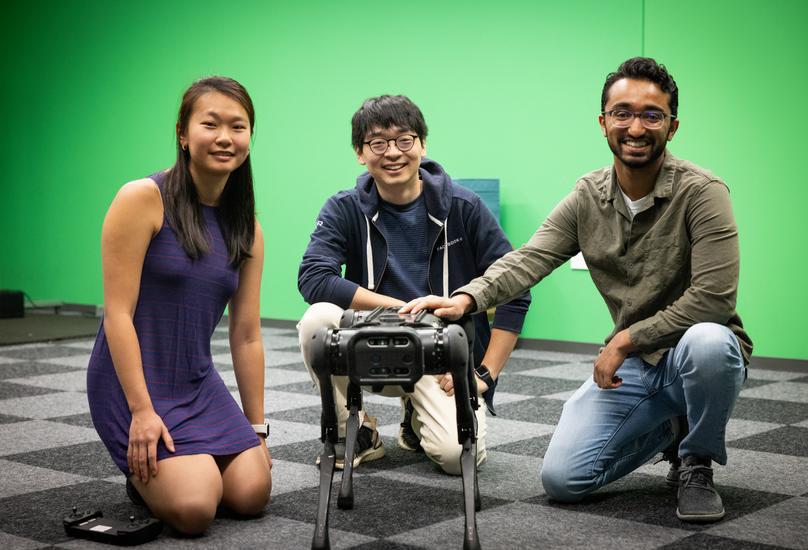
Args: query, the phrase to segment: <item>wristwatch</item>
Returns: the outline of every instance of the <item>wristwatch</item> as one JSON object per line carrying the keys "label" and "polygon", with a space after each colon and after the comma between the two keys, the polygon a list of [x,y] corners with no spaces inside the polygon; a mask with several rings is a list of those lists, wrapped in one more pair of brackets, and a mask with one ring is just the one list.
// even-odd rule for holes
{"label": "wristwatch", "polygon": [[263,424],[252,424],[252,428],[254,429],[256,434],[265,438],[268,438],[270,432],[270,428],[269,424],[266,420]]}
{"label": "wristwatch", "polygon": [[489,389],[494,387],[497,382],[491,375],[490,371],[484,364],[480,364],[479,366],[475,368],[475,372],[478,378],[485,382]]}

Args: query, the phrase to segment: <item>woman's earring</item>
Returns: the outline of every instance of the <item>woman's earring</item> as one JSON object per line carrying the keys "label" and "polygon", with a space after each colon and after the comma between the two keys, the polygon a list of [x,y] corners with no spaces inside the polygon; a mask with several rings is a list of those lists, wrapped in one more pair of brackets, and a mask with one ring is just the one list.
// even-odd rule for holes
{"label": "woman's earring", "polygon": [[181,147],[183,151],[187,151],[187,146],[186,144],[182,144]]}

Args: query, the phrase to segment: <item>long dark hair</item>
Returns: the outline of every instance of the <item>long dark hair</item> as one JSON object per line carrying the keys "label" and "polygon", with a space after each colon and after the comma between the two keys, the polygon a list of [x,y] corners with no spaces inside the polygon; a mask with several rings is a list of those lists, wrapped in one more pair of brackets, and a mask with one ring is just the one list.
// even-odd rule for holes
{"label": "long dark hair", "polygon": [[[178,114],[176,138],[177,156],[176,162],[168,171],[164,184],[163,201],[165,213],[168,223],[175,232],[182,247],[191,258],[196,259],[210,252],[210,242],[204,226],[199,199],[189,168],[190,152],[182,148],[179,137],[186,134],[194,104],[204,93],[219,92],[237,101],[247,111],[251,133],[254,129],[255,117],[253,103],[246,89],[239,83],[231,78],[215,76],[201,79],[193,83],[184,93]],[[255,234],[255,204],[250,156],[248,155],[242,164],[230,174],[219,201],[218,219],[228,250],[229,262],[237,268],[250,256]]]}

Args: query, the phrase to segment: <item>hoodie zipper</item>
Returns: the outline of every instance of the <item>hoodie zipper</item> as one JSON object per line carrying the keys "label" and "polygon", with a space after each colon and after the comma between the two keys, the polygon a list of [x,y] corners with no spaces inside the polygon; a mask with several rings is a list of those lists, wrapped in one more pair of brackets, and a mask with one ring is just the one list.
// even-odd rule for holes
{"label": "hoodie zipper", "polygon": [[[436,294],[431,284],[431,277],[429,276],[431,271],[431,263],[434,252],[439,238],[443,232],[447,230],[445,222],[434,238],[430,250],[429,258],[428,263],[428,274],[427,281],[430,294]],[[448,293],[447,289],[444,289],[444,294]],[[444,253],[448,253],[446,250]]]}
{"label": "hoodie zipper", "polygon": [[[388,256],[389,252],[386,251],[385,256],[384,263],[381,271],[379,275],[375,280],[374,288],[373,290],[374,292],[378,289],[386,270],[386,268],[388,261]],[[375,214],[373,219],[367,218],[370,220],[369,227],[373,227],[377,231],[384,242],[385,248],[388,248],[387,245],[386,239],[381,231],[376,225],[375,219],[376,215]],[[370,269],[371,270],[375,269],[371,262]],[[370,243],[371,237],[369,232],[368,237]],[[372,241],[371,246],[372,248]]]}

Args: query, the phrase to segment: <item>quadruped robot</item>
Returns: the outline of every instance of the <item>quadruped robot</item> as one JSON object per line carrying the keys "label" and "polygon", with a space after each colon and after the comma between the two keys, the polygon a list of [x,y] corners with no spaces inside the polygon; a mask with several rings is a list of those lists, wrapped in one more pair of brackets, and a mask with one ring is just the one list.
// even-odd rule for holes
{"label": "quadruped robot", "polygon": [[396,308],[378,308],[371,311],[345,310],[338,329],[323,328],[314,335],[312,367],[318,379],[322,401],[321,440],[324,445],[320,463],[320,487],[312,549],[319,550],[330,549],[328,526],[329,503],[336,459],[335,448],[338,438],[338,422],[333,394],[332,375],[348,376],[347,408],[350,414],[347,422],[344,467],[337,504],[339,509],[348,510],[354,507],[352,478],[356,436],[359,428],[358,411],[362,409],[361,386],[368,386],[377,393],[385,386],[397,385],[410,393],[421,376],[448,373],[453,375],[457,416],[458,440],[463,449],[460,456],[465,513],[464,550],[480,550],[475,514],[481,507],[476,471],[476,420],[474,411],[478,406],[472,356],[474,329],[470,318],[449,324],[425,310],[415,314],[399,314]]}

